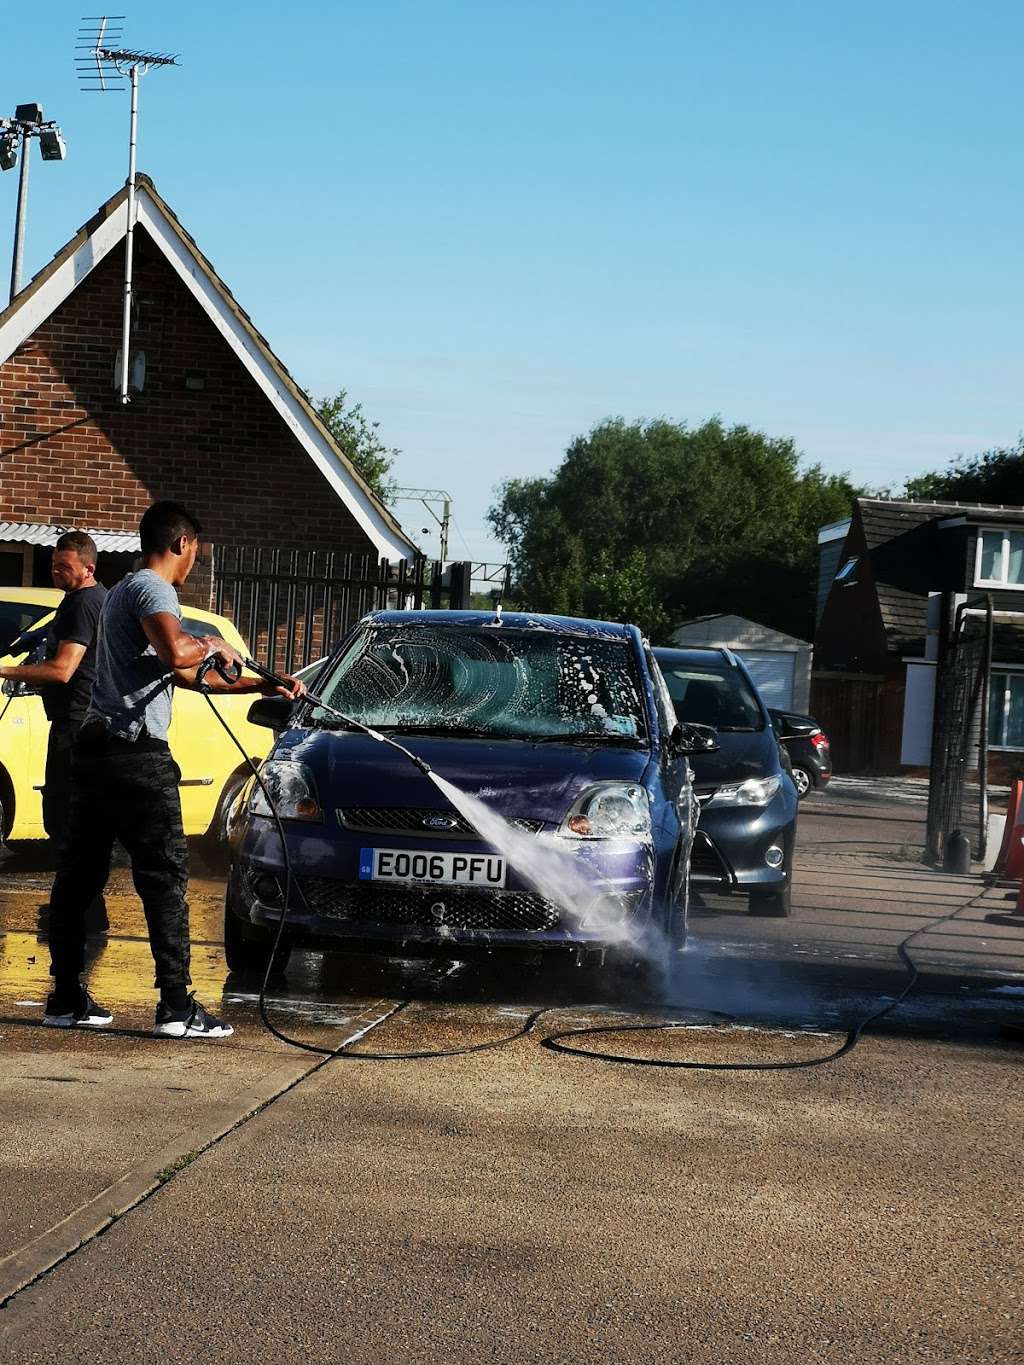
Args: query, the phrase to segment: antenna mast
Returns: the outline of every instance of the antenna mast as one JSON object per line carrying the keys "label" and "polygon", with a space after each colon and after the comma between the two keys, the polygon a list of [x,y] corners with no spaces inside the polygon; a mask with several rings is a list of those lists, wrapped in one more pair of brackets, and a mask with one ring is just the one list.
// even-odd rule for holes
{"label": "antenna mast", "polygon": [[136,161],[139,81],[150,69],[178,65],[177,54],[144,52],[123,47],[121,22],[125,16],[88,16],[83,19],[76,48],[76,65],[83,90],[102,93],[123,89],[125,80],[130,84],[130,120],[129,159],[122,337],[120,364],[120,397],[122,405],[131,402],[129,390],[131,313],[133,298],[133,240],[136,212]]}

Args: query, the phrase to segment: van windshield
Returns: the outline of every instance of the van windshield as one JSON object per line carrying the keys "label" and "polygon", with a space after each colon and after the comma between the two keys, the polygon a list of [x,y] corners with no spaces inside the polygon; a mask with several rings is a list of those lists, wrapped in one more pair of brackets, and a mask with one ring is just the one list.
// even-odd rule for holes
{"label": "van windshield", "polygon": [[756,696],[744,676],[737,668],[720,669],[660,662],[678,719],[684,723],[701,723],[724,732],[759,731],[765,729],[765,718]]}
{"label": "van windshield", "polygon": [[[375,728],[417,728],[440,734],[478,732],[499,738],[537,739],[593,737],[597,741],[645,741],[647,734],[643,695],[634,655],[628,641],[561,634],[553,631],[388,625],[362,629],[318,689],[325,701],[345,714]],[[330,724],[330,715],[314,707],[313,721]]]}

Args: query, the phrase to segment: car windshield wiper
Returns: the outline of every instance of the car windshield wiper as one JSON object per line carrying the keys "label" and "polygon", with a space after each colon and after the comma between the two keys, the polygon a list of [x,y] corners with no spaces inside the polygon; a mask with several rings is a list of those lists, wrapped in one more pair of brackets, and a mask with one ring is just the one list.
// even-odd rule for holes
{"label": "car windshield wiper", "polygon": [[589,733],[572,732],[561,734],[549,734],[529,737],[532,744],[556,743],[571,744],[584,744],[590,747],[596,747],[608,744],[624,744],[634,747],[648,747],[645,737],[614,733]]}
{"label": "car windshield wiper", "polygon": [[376,724],[372,727],[382,733],[417,734],[441,737],[464,737],[494,739],[517,739],[522,737],[503,731],[474,726],[420,723],[416,724],[395,723],[397,724]]}

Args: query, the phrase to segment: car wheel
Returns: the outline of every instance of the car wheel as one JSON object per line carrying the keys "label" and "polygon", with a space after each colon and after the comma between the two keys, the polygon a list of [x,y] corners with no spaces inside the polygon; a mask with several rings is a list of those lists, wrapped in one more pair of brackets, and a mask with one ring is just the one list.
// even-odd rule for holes
{"label": "car wheel", "polygon": [[[665,920],[666,939],[669,952],[682,952],[685,948],[688,929],[688,912],[690,891],[689,866],[688,861],[677,893],[671,897]],[[672,885],[674,886],[678,870],[673,876]],[[681,852],[676,858],[682,857]]]}
{"label": "car wheel", "polygon": [[796,786],[798,798],[802,800],[814,787],[814,781],[809,771],[802,767],[794,766],[792,772],[793,779]]}
{"label": "car wheel", "polygon": [[787,883],[784,888],[767,891],[753,891],[749,893],[748,904],[749,914],[766,917],[789,917],[791,913],[791,884]]}
{"label": "car wheel", "polygon": [[[224,944],[226,961],[230,971],[249,974],[256,972],[265,972],[272,945],[272,939],[253,939],[245,936],[238,917],[226,901],[224,919]],[[284,937],[274,955],[272,974],[283,974],[291,957],[292,944]]]}

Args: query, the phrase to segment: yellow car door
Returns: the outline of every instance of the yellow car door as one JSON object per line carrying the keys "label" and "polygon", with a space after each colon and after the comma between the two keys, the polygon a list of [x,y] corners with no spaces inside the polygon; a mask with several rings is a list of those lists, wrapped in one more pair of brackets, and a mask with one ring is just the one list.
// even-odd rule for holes
{"label": "yellow car door", "polygon": [[[41,790],[43,782],[49,726],[39,695],[18,693],[12,696],[0,695],[0,826],[5,837],[12,839],[39,839],[44,837]],[[23,648],[13,655],[7,652],[13,641],[27,631],[42,637],[62,596],[59,590],[38,588],[0,588],[0,632],[2,665],[24,663],[27,656]]]}
{"label": "yellow car door", "polygon": [[[0,768],[9,785],[3,800],[5,836],[10,839],[40,839],[45,837],[42,819],[42,790],[49,725],[39,697],[36,693],[2,698],[0,729]],[[12,658],[1,662],[18,662]]]}

